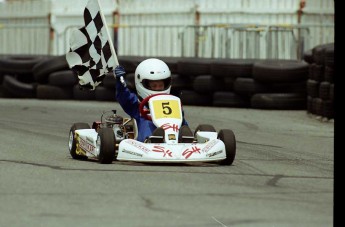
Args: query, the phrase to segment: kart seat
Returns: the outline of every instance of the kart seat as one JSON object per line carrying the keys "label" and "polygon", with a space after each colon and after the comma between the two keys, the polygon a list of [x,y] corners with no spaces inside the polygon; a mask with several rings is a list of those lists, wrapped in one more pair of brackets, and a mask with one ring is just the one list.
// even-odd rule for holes
{"label": "kart seat", "polygon": [[194,135],[190,128],[188,127],[190,126],[184,125],[180,128],[179,133],[179,137],[178,139],[179,143],[193,143],[194,141]]}
{"label": "kart seat", "polygon": [[153,131],[152,135],[147,138],[144,142],[147,143],[164,143],[165,132],[163,128],[159,127],[157,128]]}

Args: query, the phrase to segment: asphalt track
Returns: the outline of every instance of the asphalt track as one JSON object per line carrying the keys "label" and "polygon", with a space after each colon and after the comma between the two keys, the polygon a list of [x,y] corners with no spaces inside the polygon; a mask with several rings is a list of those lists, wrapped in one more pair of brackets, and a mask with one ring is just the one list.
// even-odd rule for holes
{"label": "asphalt track", "polygon": [[334,140],[334,122],[322,122],[308,115],[305,111],[279,111],[227,108],[213,108],[184,106],[186,118],[193,130],[200,122],[214,125],[216,129],[228,128],[234,131],[237,141],[237,153],[233,166],[219,166],[215,164],[169,165],[154,165],[125,162],[115,162],[109,165],[103,165],[93,161],[77,161],[70,157],[67,146],[69,129],[74,122],[92,122],[99,119],[103,110],[117,109],[119,114],[124,114],[117,102],[50,101],[30,99],[0,99],[0,226],[32,226],[57,227],[82,226],[175,227],[194,226],[201,227],[248,226],[262,227],[303,226],[319,227],[333,226]]}

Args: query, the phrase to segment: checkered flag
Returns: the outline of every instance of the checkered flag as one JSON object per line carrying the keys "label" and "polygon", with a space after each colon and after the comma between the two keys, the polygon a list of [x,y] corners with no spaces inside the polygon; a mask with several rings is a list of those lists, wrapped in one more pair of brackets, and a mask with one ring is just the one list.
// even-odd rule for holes
{"label": "checkered flag", "polygon": [[72,31],[70,39],[70,50],[66,55],[66,59],[71,69],[78,75],[80,87],[84,89],[93,90],[101,83],[106,73],[112,72],[117,65],[119,65],[115,51],[109,34],[104,16],[101,11],[99,0],[89,0],[84,11],[84,18],[85,26],[79,29],[76,29]]}

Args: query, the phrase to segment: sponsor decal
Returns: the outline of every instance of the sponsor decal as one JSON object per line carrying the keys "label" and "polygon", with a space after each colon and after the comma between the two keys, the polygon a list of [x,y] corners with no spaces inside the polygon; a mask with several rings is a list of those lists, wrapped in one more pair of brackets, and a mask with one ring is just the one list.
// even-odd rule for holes
{"label": "sponsor decal", "polygon": [[175,134],[168,134],[168,139],[171,140],[176,140],[176,138]]}
{"label": "sponsor decal", "polygon": [[89,143],[93,144],[93,142],[92,138],[88,137],[86,137],[86,139]]}
{"label": "sponsor decal", "polygon": [[173,129],[173,131],[178,132],[179,130],[179,129],[178,125],[174,124],[171,125],[170,123],[165,123],[167,124],[164,124],[161,126],[164,130]]}
{"label": "sponsor decal", "polygon": [[222,153],[222,150],[218,151],[215,152],[211,153],[210,153],[205,156],[209,157],[212,157]]}
{"label": "sponsor decal", "polygon": [[123,151],[122,149],[122,152],[127,153],[131,155],[138,156],[138,157],[142,157],[143,155],[136,152],[130,151],[124,149]]}
{"label": "sponsor decal", "polygon": [[96,147],[84,140],[80,137],[79,140],[79,145],[82,149],[87,151],[89,152],[93,152],[95,148]]}
{"label": "sponsor decal", "polygon": [[207,153],[211,148],[215,146],[218,142],[217,140],[214,140],[210,142],[201,150],[203,153]]}
{"label": "sponsor decal", "polygon": [[125,142],[131,145],[132,145],[137,148],[146,153],[150,152],[150,149],[147,148],[140,143],[135,141],[136,140],[126,140]]}
{"label": "sponsor decal", "polygon": [[163,153],[163,157],[167,156],[166,155],[170,157],[172,157],[172,152],[170,150],[166,150],[164,147],[160,146],[157,146],[157,145],[153,147],[152,151],[155,152],[161,152]]}
{"label": "sponsor decal", "polygon": [[187,159],[194,153],[199,153],[200,155],[200,148],[196,147],[198,146],[193,146],[190,151],[189,148],[184,151],[183,151],[182,155]]}

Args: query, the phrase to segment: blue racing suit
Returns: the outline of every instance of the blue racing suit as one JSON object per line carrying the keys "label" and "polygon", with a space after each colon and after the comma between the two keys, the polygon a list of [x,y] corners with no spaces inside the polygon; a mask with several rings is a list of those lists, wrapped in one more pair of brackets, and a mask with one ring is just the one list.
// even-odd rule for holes
{"label": "blue racing suit", "polygon": [[[130,91],[126,86],[122,84],[119,78],[117,78],[116,87],[116,98],[119,103],[123,109],[128,115],[136,120],[138,129],[138,135],[137,140],[143,142],[148,137],[152,135],[153,131],[157,128],[153,123],[153,122],[142,117],[140,114],[139,108],[140,102],[136,94]],[[182,125],[187,125],[188,127],[188,124],[184,117],[183,118]],[[182,111],[183,115],[185,114]]]}

